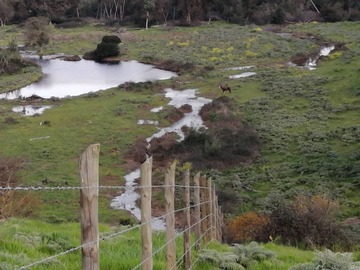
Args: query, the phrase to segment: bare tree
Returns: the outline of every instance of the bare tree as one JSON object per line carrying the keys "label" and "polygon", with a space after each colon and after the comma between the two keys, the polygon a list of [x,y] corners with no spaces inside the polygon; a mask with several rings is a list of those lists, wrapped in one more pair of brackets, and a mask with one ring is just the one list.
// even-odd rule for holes
{"label": "bare tree", "polygon": [[14,11],[12,6],[9,1],[10,0],[0,0],[0,26],[5,26],[5,23],[13,17],[14,13]]}
{"label": "bare tree", "polygon": [[155,15],[157,20],[160,21],[167,22],[171,7],[171,3],[170,0],[156,0]]}

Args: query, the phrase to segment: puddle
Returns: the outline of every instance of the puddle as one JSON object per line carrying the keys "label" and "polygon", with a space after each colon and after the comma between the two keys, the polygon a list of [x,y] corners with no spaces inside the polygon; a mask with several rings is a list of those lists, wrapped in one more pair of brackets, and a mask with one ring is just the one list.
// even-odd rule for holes
{"label": "puddle", "polygon": [[226,70],[245,70],[250,69],[256,67],[254,66],[243,66],[239,67],[234,67],[223,69]]}
{"label": "puddle", "polygon": [[[200,109],[206,104],[211,102],[212,100],[196,96],[197,89],[189,89],[181,91],[174,90],[169,88],[170,89],[165,89],[165,96],[171,99],[168,105],[178,108],[188,103],[192,108],[192,112],[185,113],[183,118],[173,124],[169,127],[162,128],[150,137],[146,139],[148,143],[154,138],[160,137],[169,132],[176,132],[179,136],[181,142],[185,137],[181,129],[184,125],[195,129],[206,128],[203,124],[203,122],[199,114]],[[119,196],[115,197],[109,206],[115,209],[122,209],[127,210],[135,216],[139,221],[141,218],[141,212],[136,203],[140,195],[135,191],[137,186],[135,181],[140,178],[140,169],[137,169],[124,177],[126,181],[125,188],[125,192]],[[164,220],[160,219],[154,219],[152,222],[152,230],[164,230],[166,226]],[[150,110],[153,111],[160,111],[164,107],[160,107]]]}
{"label": "puddle", "polygon": [[136,61],[125,61],[118,63],[99,63],[92,61],[85,60],[75,61],[64,61],[55,56],[44,56],[43,59],[31,58],[41,66],[44,76],[41,80],[18,90],[0,94],[0,99],[16,99],[20,97],[28,97],[35,95],[44,98],[48,98],[55,97],[60,98],[83,95],[90,92],[94,92],[114,87],[127,82],[143,82],[169,79],[178,75],[174,72],[158,69],[151,65],[143,64]]}
{"label": "puddle", "polygon": [[256,75],[256,73],[254,72],[245,72],[243,73],[229,76],[230,79],[235,79],[248,77]]}
{"label": "puddle", "polygon": [[43,136],[41,137],[37,137],[29,139],[29,141],[42,140],[50,138],[50,136]]}
{"label": "puddle", "polygon": [[141,119],[137,121],[137,124],[140,125],[159,125],[159,122],[158,121],[150,120],[143,120]]}
{"label": "puddle", "polygon": [[12,109],[13,112],[20,113],[24,116],[32,116],[37,114],[41,114],[47,109],[53,108],[52,107],[52,106],[43,105],[45,106],[27,105],[25,105],[27,106],[17,106],[13,108]]}
{"label": "puddle", "polygon": [[154,108],[149,111],[157,113],[155,112],[161,112],[159,111],[163,110],[163,106],[155,108]]}

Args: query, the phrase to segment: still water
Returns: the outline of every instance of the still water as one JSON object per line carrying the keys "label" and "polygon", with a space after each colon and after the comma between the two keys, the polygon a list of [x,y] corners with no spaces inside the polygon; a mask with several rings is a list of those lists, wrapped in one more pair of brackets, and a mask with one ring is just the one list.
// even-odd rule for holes
{"label": "still water", "polygon": [[117,86],[126,82],[140,82],[160,80],[165,80],[177,76],[174,72],[167,71],[158,69],[153,66],[140,63],[136,61],[125,61],[114,64],[107,64],[86,60],[77,61],[75,62],[58,59],[46,58],[42,60],[38,59],[36,61],[40,64],[45,75],[40,81],[32,84],[20,89],[0,95],[0,99],[15,99],[21,97],[27,97],[35,95],[45,98],[55,97],[62,98],[70,96],[78,96],[87,93],[106,89]]}

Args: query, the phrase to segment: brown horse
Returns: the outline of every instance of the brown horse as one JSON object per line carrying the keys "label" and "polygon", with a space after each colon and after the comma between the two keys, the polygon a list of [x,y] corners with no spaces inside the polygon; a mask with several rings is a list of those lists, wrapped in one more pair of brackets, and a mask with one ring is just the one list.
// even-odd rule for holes
{"label": "brown horse", "polygon": [[221,83],[219,86],[219,90],[220,88],[223,92],[224,94],[227,90],[230,94],[231,93],[231,89],[229,85],[228,87],[228,84],[222,85]]}

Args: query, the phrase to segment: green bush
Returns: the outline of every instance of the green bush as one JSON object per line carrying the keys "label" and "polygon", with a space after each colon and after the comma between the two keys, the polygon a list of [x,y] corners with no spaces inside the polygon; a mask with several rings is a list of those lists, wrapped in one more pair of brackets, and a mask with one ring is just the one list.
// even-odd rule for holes
{"label": "green bush", "polygon": [[259,262],[272,259],[276,256],[273,252],[266,250],[257,243],[252,241],[249,245],[241,245],[237,244],[231,248],[231,252],[221,252],[213,250],[207,249],[202,250],[199,255],[200,260],[204,262],[208,262],[212,264],[211,265],[219,267],[219,269],[234,270],[244,270],[248,268],[253,265],[255,265]]}
{"label": "green bush", "polygon": [[360,270],[360,262],[353,262],[352,253],[335,253],[329,250],[326,250],[322,252],[317,252],[317,255],[314,261],[315,262],[303,264],[291,267],[289,270]]}

